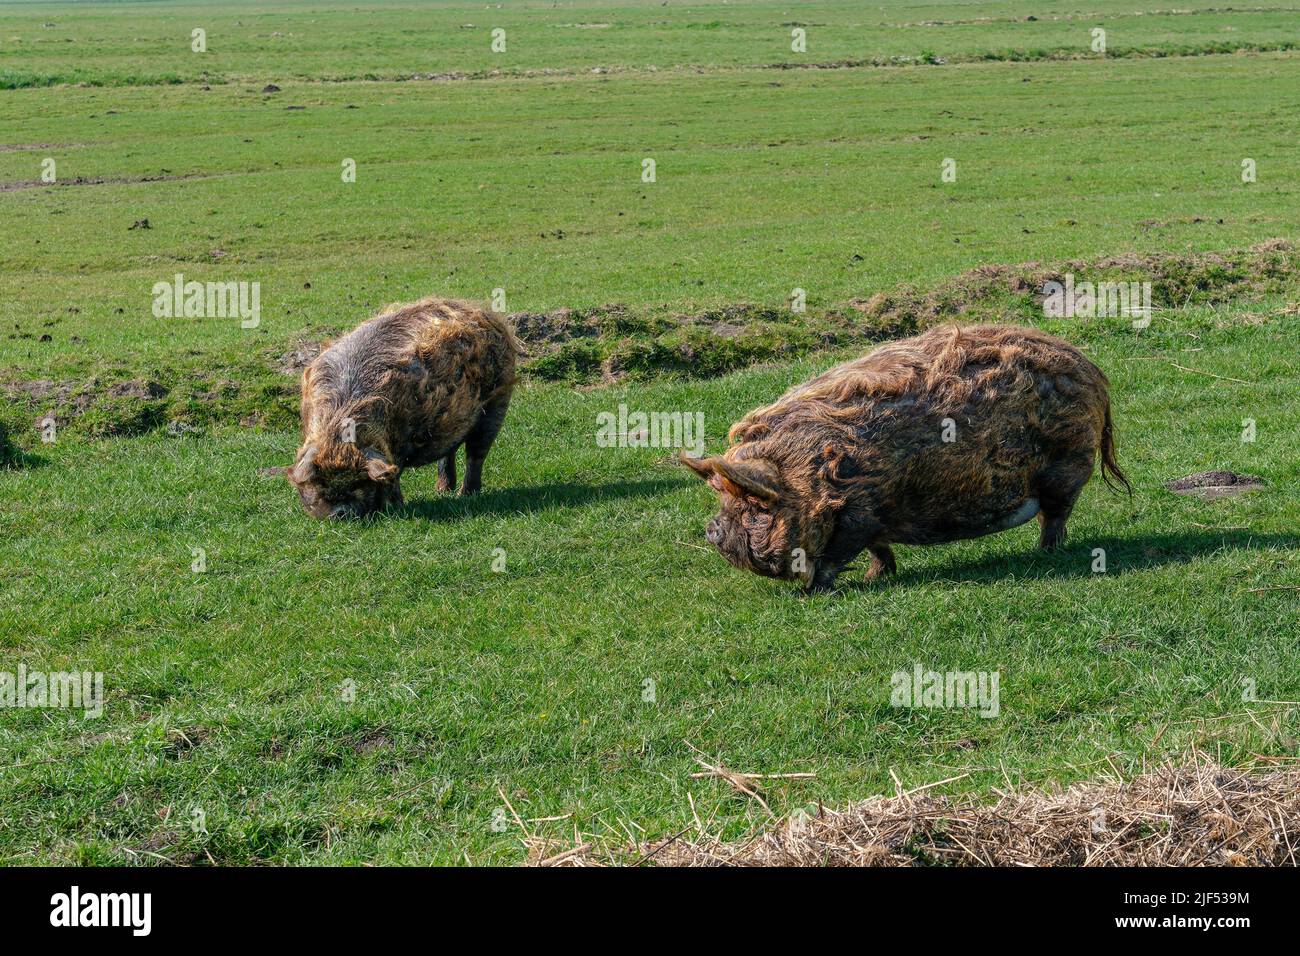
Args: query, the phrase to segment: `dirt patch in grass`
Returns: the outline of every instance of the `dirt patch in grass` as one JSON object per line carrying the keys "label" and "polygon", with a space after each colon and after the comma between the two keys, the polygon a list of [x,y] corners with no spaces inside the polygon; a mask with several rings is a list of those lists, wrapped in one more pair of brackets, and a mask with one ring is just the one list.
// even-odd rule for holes
{"label": "dirt patch in grass", "polygon": [[561,308],[548,313],[517,312],[507,316],[513,325],[525,355],[545,355],[564,343],[577,339],[599,336],[599,325],[588,318],[587,314],[573,309]]}
{"label": "dirt patch in grass", "polygon": [[59,428],[75,423],[96,437],[141,434],[166,423],[164,400],[170,391],[166,386],[151,380],[128,380],[105,384],[95,377],[82,383],[66,382],[56,383],[49,380],[20,381],[5,384],[2,389],[11,400],[24,400],[28,407],[39,412],[32,422],[36,428],[52,415]]}
{"label": "dirt patch in grass", "polygon": [[166,396],[168,390],[157,382],[135,380],[115,383],[107,388],[105,393],[109,398],[120,399],[125,398],[147,400],[158,399]]}
{"label": "dirt patch in grass", "polygon": [[196,725],[191,727],[179,728],[172,728],[167,731],[166,738],[163,748],[163,758],[170,760],[177,760],[188,756],[190,752],[212,736],[212,728],[201,725]]}
{"label": "dirt patch in grass", "polygon": [[[522,347],[522,372],[539,379],[566,382],[583,387],[654,377],[709,378],[760,363],[793,358],[812,352],[855,343],[869,344],[916,333],[931,326],[956,321],[1034,322],[1043,318],[1044,285],[1064,281],[1067,272],[1080,281],[1150,281],[1153,308],[1224,302],[1276,291],[1300,277],[1300,259],[1289,240],[1273,239],[1239,252],[1187,254],[1127,254],[1046,265],[1038,262],[982,265],[927,289],[908,285],[836,306],[796,313],[785,307],[740,303],[691,314],[635,310],[617,303],[588,308],[559,308],[545,313],[524,311],[508,315]],[[327,343],[303,338],[291,350],[275,355],[274,366],[281,374],[298,376]]]}
{"label": "dirt patch in grass", "polygon": [[588,850],[566,851],[544,841],[532,841],[532,862],[568,865],[636,863],[676,866],[1296,866],[1300,858],[1300,769],[1246,770],[1225,768],[1202,756],[1185,763],[1165,766],[1132,779],[1081,783],[1062,791],[1024,791],[988,797],[933,797],[920,791],[870,799],[840,811],[822,809],[783,820],[749,840],[733,843],[695,837],[675,838],[639,846],[624,854],[598,855]]}
{"label": "dirt patch in grass", "polygon": [[49,183],[36,180],[20,180],[0,183],[0,193],[4,193],[36,188],[53,187],[89,186],[111,184],[130,184],[175,181],[197,178],[196,175],[160,175],[120,177],[77,177],[70,179],[60,179],[53,183]]}
{"label": "dirt patch in grass", "polygon": [[[640,315],[616,304],[587,310],[559,309],[549,313],[515,313],[512,317],[524,348],[524,371],[539,378],[588,385],[664,375],[694,378],[712,377],[751,365],[859,342],[865,344],[909,335],[948,322],[1034,322],[1042,319],[1046,285],[1073,275],[1075,282],[1150,282],[1153,309],[1243,300],[1282,290],[1300,276],[1300,257],[1289,240],[1273,239],[1242,251],[1183,254],[1130,253],[1047,265],[1038,262],[982,265],[929,288],[908,285],[836,306],[797,313],[783,307],[740,304],[692,314]],[[1129,319],[1085,321],[1129,323]]]}
{"label": "dirt patch in grass", "polygon": [[1290,240],[1274,238],[1241,251],[1181,254],[1169,253],[1133,253],[1069,261],[1050,267],[1033,261],[1014,265],[991,264],[974,268],[930,290],[905,289],[893,294],[878,294],[867,300],[852,300],[849,305],[866,315],[899,326],[923,327],[941,321],[988,312],[987,305],[1019,307],[1014,311],[1040,318],[1047,283],[1064,283],[1068,274],[1076,282],[1133,281],[1150,282],[1153,308],[1220,303],[1279,290],[1285,281],[1300,274],[1300,260]]}
{"label": "dirt patch in grass", "polygon": [[357,755],[363,755],[378,751],[388,750],[393,747],[393,743],[389,736],[382,731],[374,730],[364,734],[353,743],[352,748]]}
{"label": "dirt patch in grass", "polygon": [[11,398],[22,396],[35,401],[41,401],[57,394],[65,395],[74,387],[70,384],[59,385],[49,380],[32,380],[6,384],[6,391]]}
{"label": "dirt patch in grass", "polygon": [[300,340],[292,349],[280,355],[278,361],[278,371],[283,374],[300,375],[305,368],[322,352],[328,343],[322,341]]}
{"label": "dirt patch in grass", "polygon": [[[287,428],[297,423],[297,387],[279,377],[267,378],[265,370],[223,369],[221,378],[206,370],[159,368],[148,378],[122,378],[121,364],[103,374],[62,381],[43,379],[0,382],[0,396],[9,401],[11,409],[25,409],[34,428],[52,416],[60,433],[68,430],[91,437],[134,436],[161,429],[177,439],[200,431],[206,426],[243,423],[248,427]],[[223,376],[238,373],[238,379]]]}
{"label": "dirt patch in grass", "polygon": [[77,143],[69,144],[38,143],[34,144],[0,144],[0,153],[76,148],[80,148],[86,145]]}
{"label": "dirt patch in grass", "polygon": [[[926,52],[910,55],[901,54],[816,62],[788,61],[764,64],[758,68],[776,70],[831,70],[921,66],[936,66],[988,62],[1028,62],[1093,60],[1101,58],[1100,54],[1076,47],[1014,48],[942,55]],[[1239,43],[1220,41],[1180,44],[1138,46],[1130,47],[1108,46],[1104,56],[1109,59],[1188,57],[1251,53],[1282,52],[1297,48],[1295,41]],[[906,26],[938,26],[940,20]]]}
{"label": "dirt patch in grass", "polygon": [[[634,309],[622,304],[511,314],[522,348],[521,364],[523,375],[587,388],[629,380],[710,378],[748,367],[846,346],[868,346],[949,322],[1039,323],[1043,318],[1044,285],[1073,273],[1076,282],[1151,282],[1152,309],[1233,302],[1293,290],[1300,277],[1300,256],[1289,240],[1273,239],[1245,250],[1188,254],[1126,254],[1047,265],[1036,262],[982,265],[930,287],[905,285],[837,305],[796,313],[783,305],[737,304],[690,313]],[[290,429],[298,426],[298,377],[338,330],[309,329],[286,352],[283,343],[243,358],[213,362],[200,355],[190,367],[153,367],[145,375],[122,362],[102,363],[77,379],[0,381],[0,395],[29,412],[36,423],[53,414],[59,429],[69,427],[92,437],[136,435],[164,428],[178,438],[207,426],[235,424],[258,429]],[[1130,318],[1077,320],[1083,328],[1130,327]]]}
{"label": "dirt patch in grass", "polygon": [[[173,829],[160,828],[153,831],[138,843],[132,846],[124,846],[122,849],[129,859],[143,858],[143,862],[154,864],[161,862],[174,866],[191,866],[203,859],[199,853],[193,850],[182,850],[184,838]],[[180,825],[187,825],[187,821],[182,821]]]}
{"label": "dirt patch in grass", "polygon": [[1196,495],[1210,500],[1242,494],[1262,487],[1264,483],[1262,479],[1256,476],[1235,473],[1223,470],[1195,474],[1164,483],[1168,490],[1184,495]]}

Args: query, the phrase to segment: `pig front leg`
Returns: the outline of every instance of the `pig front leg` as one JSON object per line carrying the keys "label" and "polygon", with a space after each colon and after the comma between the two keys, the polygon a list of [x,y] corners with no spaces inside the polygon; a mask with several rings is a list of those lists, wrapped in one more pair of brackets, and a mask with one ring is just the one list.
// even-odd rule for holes
{"label": "pig front leg", "polygon": [[452,448],[437,464],[438,478],[436,488],[438,492],[452,492],[456,486],[456,458],[457,448]]}
{"label": "pig front leg", "polygon": [[822,593],[832,590],[840,569],[839,565],[829,564],[819,559],[811,576],[804,586],[804,592],[808,594]]}
{"label": "pig front leg", "polygon": [[860,549],[845,549],[832,543],[832,547],[813,561],[810,575],[803,586],[806,593],[818,593],[831,590],[840,572],[856,555]]}
{"label": "pig front leg", "polygon": [[871,554],[871,562],[866,575],[867,580],[876,579],[897,571],[895,558],[888,544],[881,542],[866,544],[861,543],[868,534],[879,534],[881,529],[878,524],[855,522],[851,516],[844,516],[824,553],[817,558],[814,572],[805,586],[805,591],[812,593],[830,590],[841,570],[852,562],[865,549]]}
{"label": "pig front leg", "polygon": [[385,510],[392,507],[401,507],[404,503],[404,498],[400,488],[400,475],[382,489],[379,505],[379,510]]}

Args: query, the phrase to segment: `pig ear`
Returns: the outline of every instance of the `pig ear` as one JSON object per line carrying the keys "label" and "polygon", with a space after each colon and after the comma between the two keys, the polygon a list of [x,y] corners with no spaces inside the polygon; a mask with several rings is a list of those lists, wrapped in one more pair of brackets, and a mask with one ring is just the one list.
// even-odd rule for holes
{"label": "pig ear", "polygon": [[715,461],[714,467],[718,474],[738,486],[743,492],[764,501],[771,502],[780,498],[782,491],[782,485],[778,471],[774,463],[767,459],[728,460],[719,456]]}
{"label": "pig ear", "polygon": [[317,446],[311,445],[303,449],[295,465],[287,471],[287,477],[293,484],[301,484],[311,480],[315,473],[314,458],[317,452]]}
{"label": "pig ear", "polygon": [[385,483],[391,481],[397,477],[399,469],[394,465],[387,462],[377,450],[371,449],[366,454],[366,471],[369,478],[377,482]]}
{"label": "pig ear", "polygon": [[684,450],[679,453],[680,460],[704,480],[709,480],[714,474],[714,458],[689,456]]}

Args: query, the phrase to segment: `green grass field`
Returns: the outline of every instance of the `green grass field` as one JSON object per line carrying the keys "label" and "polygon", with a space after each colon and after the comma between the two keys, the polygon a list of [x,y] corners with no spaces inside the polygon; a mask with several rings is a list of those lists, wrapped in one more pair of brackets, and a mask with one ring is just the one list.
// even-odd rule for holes
{"label": "green grass field", "polygon": [[[769,784],[765,796],[776,815],[958,776],[943,792],[1081,780],[1200,747],[1230,764],[1300,756],[1300,499],[1300,270],[1293,250],[1240,258],[1265,239],[1300,239],[1300,163],[1289,118],[1300,110],[1300,17],[1292,5],[1155,13],[1129,0],[1087,4],[770,2],[677,4],[595,1],[564,4],[347,3],[0,4],[0,419],[9,439],[0,473],[0,669],[103,671],[105,714],[0,707],[0,863],[518,863],[527,855],[510,807],[536,835],[615,848],[689,827],[738,838],[768,820],[760,805],[715,779],[692,779],[698,751],[736,771],[817,774]],[[1087,488],[1063,553],[1039,554],[1031,527],[952,546],[898,549],[900,575],[877,585],[850,571],[831,595],[734,571],[702,539],[717,500],[664,450],[598,447],[597,415],[629,408],[703,413],[711,452],[745,411],[903,327],[849,303],[959,289],[984,264],[1030,262],[1148,279],[1159,256],[1154,323],[1139,333],[1124,319],[1044,320],[1029,294],[968,297],[949,317],[1035,322],[1084,346],[1111,378],[1122,461],[1135,496]],[[533,351],[476,500],[437,495],[429,468],[405,476],[406,507],[366,523],[320,524],[303,516],[288,485],[258,470],[289,463],[297,445],[294,349],[348,329],[384,304],[434,293],[487,301],[497,288],[511,313],[595,310],[599,338]],[[1000,673],[1001,714],[890,706],[890,675],[914,667]],[[155,317],[152,286],[185,279],[261,283],[261,320]],[[1217,468],[1262,476],[1263,490],[1213,502],[1165,491],[1165,480]],[[53,414],[57,440],[43,443],[36,420]],[[793,288],[807,290],[807,314],[787,309]],[[1090,51],[1092,28],[1106,29],[1107,55]],[[208,53],[190,52],[194,27],[206,29]],[[807,29],[807,54],[790,50],[796,25]]]}
{"label": "green grass field", "polygon": [[[73,83],[114,86],[205,81],[224,83],[265,76],[311,81],[388,80],[493,72],[562,73],[607,69],[681,69],[879,62],[889,64],[1094,56],[1092,29],[1105,29],[1108,57],[1292,49],[1300,39],[1293,3],[1280,2],[1228,12],[1204,1],[1155,12],[1126,0],[1094,0],[1085,8],[1051,1],[1030,14],[1016,2],[885,2],[872,6],[845,0],[667,3],[639,0],[590,0],[497,4],[397,0],[359,5],[292,2],[274,5],[246,0],[221,5],[117,2],[58,5],[18,1],[0,10],[0,86],[21,87]],[[192,30],[206,30],[206,54],[192,55]],[[791,49],[792,29],[807,30],[804,53]],[[505,51],[493,52],[491,30],[505,30]]]}

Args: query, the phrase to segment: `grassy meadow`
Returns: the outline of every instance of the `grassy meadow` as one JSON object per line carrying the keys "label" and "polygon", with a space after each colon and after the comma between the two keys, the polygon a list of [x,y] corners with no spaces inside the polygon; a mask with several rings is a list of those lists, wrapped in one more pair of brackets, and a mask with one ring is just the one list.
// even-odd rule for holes
{"label": "grassy meadow", "polygon": [[[642,0],[583,0],[561,3],[539,0],[505,4],[404,0],[358,4],[237,0],[224,4],[119,2],[52,4],[19,0],[0,7],[0,87],[20,88],[75,83],[109,86],[202,82],[228,83],[265,75],[308,81],[393,80],[501,73],[546,74],[617,70],[749,68],[872,63],[897,64],[1095,56],[1092,30],[1105,30],[1107,57],[1294,49],[1299,40],[1293,5],[1283,2],[1230,11],[1204,1],[1155,12],[1123,0],[1092,0],[1085,9],[1054,1],[1031,13],[1019,2],[888,2],[868,5],[849,0],[705,2],[682,5]],[[193,30],[205,30],[205,54],[193,56]],[[791,30],[807,30],[804,51],[791,49]],[[492,50],[492,30],[504,30],[504,51]]]}
{"label": "grassy meadow", "polygon": [[[693,779],[699,756],[743,772],[816,775],[767,783],[765,797],[775,815],[951,778],[950,794],[1132,771],[1195,746],[1237,764],[1297,757],[1300,662],[1300,277],[1289,241],[1300,239],[1297,10],[1284,3],[1231,12],[1204,2],[1161,14],[1126,0],[1027,9],[1022,3],[573,3],[263,3],[0,3],[0,669],[103,671],[105,714],[0,707],[0,864],[514,864],[526,859],[523,833],[614,848],[690,828],[738,838],[769,820],[761,805],[716,779]],[[702,539],[717,500],[663,449],[600,448],[596,416],[619,408],[702,413],[710,452],[743,413],[878,339],[959,316],[1035,323],[1081,344],[1111,378],[1121,462],[1136,487],[1132,498],[1088,487],[1062,553],[1037,553],[1033,526],[958,545],[897,548],[900,574],[878,584],[849,571],[835,593],[815,596],[732,569]],[[556,322],[557,309],[592,318],[600,335],[561,344],[529,341],[523,378],[475,500],[437,494],[431,468],[405,475],[406,507],[364,523],[314,523],[287,486],[260,470],[290,463],[297,444],[295,354],[395,302],[433,293],[487,301],[500,288],[509,312]],[[1156,281],[1150,329],[1119,319],[1045,320],[1030,293],[970,291],[981,266],[1018,263]],[[890,675],[915,667],[1000,673],[1000,714],[890,706]],[[260,283],[261,321],[155,316],[152,288],[180,273],[190,280]],[[1210,501],[1166,491],[1166,480],[1220,468],[1263,477],[1261,491]],[[872,309],[865,301],[920,302],[935,288],[952,294],[938,310]],[[191,29],[206,29],[207,53],[191,52]],[[1106,55],[1089,49],[1094,26],[1106,30]],[[791,51],[792,29],[807,30],[807,53]],[[788,309],[793,289],[806,290],[807,313]]]}

